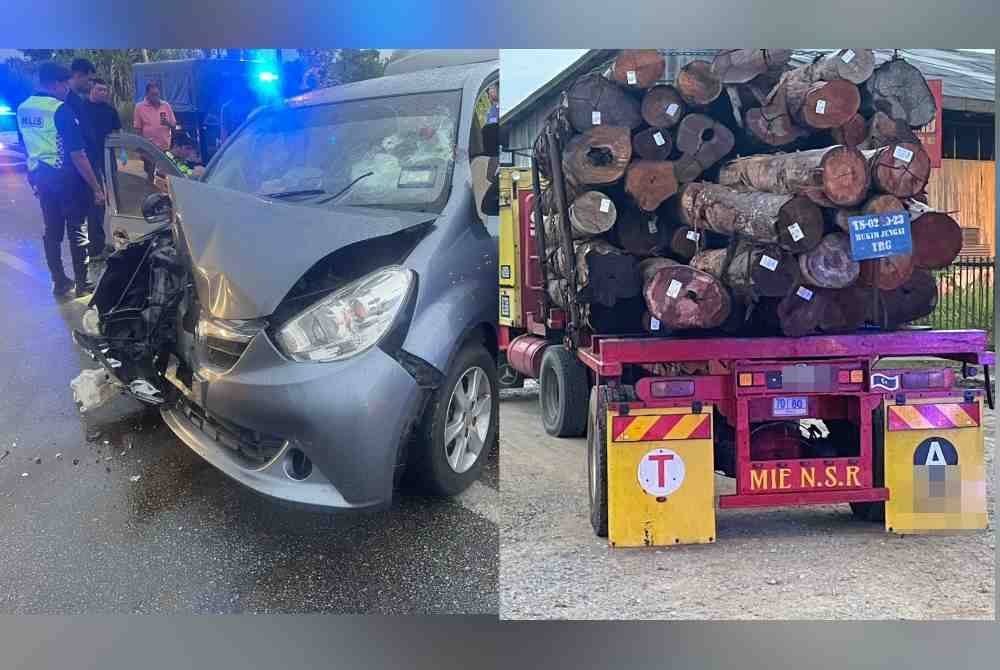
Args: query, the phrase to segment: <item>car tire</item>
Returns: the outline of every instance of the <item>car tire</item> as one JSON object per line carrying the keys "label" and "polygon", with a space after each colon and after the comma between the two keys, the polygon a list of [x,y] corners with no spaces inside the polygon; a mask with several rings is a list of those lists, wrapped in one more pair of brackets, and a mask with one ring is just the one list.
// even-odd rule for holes
{"label": "car tire", "polygon": [[[884,487],[884,412],[880,409],[873,412],[873,442],[872,446],[873,468],[873,485],[877,487]],[[851,502],[850,506],[853,516],[860,520],[873,523],[885,523],[885,500],[877,502]]]}
{"label": "car tire", "polygon": [[548,434],[557,437],[581,437],[586,433],[588,416],[589,383],[586,369],[574,354],[561,345],[547,347],[543,356],[539,379],[539,397],[543,426]]}
{"label": "car tire", "polygon": [[[432,495],[454,496],[469,488],[479,477],[484,463],[496,446],[499,432],[499,390],[495,360],[480,342],[470,341],[463,345],[455,357],[442,385],[435,391],[426,409],[420,425],[420,439],[416,440],[410,465],[413,483],[421,490]],[[446,429],[456,425],[460,416],[464,426],[455,438],[446,440]],[[466,407],[461,398],[468,400],[469,392],[474,392],[478,398],[471,407]],[[482,442],[474,459],[468,458],[477,442]],[[456,456],[456,449],[464,449],[466,456]]]}
{"label": "car tire", "polygon": [[596,536],[604,538],[608,537],[608,497],[607,464],[606,407],[604,387],[594,386],[590,393],[587,433],[588,457],[588,483],[590,519],[593,530]]}

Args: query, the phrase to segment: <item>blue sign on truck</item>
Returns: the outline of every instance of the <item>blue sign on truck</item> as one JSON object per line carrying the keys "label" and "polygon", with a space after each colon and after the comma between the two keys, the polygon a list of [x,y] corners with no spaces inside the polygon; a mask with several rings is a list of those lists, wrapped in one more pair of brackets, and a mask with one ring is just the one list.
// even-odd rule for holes
{"label": "blue sign on truck", "polygon": [[855,216],[849,217],[849,229],[852,257],[857,261],[896,255],[910,254],[912,250],[912,241],[910,219],[910,214],[905,211]]}

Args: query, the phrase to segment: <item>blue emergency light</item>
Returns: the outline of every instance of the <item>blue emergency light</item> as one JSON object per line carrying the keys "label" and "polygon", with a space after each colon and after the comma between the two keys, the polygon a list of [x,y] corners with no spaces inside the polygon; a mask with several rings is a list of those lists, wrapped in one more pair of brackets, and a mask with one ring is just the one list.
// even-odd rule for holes
{"label": "blue emergency light", "polygon": [[258,78],[263,82],[269,83],[277,81],[279,79],[279,75],[273,72],[267,71],[258,73]]}

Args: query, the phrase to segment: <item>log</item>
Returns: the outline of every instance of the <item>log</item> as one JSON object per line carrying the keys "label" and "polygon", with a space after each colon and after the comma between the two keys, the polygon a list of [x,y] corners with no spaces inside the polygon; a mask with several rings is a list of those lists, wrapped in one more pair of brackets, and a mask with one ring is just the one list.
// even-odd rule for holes
{"label": "log", "polygon": [[847,287],[857,281],[859,274],[859,264],[851,258],[850,239],[845,233],[835,232],[824,236],[818,246],[812,250],[799,256],[799,267],[803,278],[810,286],[835,289]]}
{"label": "log", "polygon": [[598,126],[572,138],[566,146],[563,155],[563,170],[568,178],[585,185],[605,185],[613,183],[622,178],[632,157],[631,135],[628,128],[613,126]]}
{"label": "log", "polygon": [[546,137],[546,131],[551,130],[556,138],[557,144],[562,150],[575,132],[569,120],[567,108],[561,105],[550,113],[546,120],[542,130],[535,139],[533,146],[533,156],[541,174],[547,178],[551,178],[549,153]]}
{"label": "log", "polygon": [[656,49],[627,49],[621,51],[614,61],[611,72],[613,80],[619,84],[631,88],[646,89],[663,79],[665,70],[665,59]]}
{"label": "log", "polygon": [[906,204],[911,216],[911,228],[913,248],[912,253],[914,265],[918,268],[932,270],[946,268],[960,255],[963,244],[962,230],[956,220],[947,214],[933,209],[915,200],[909,200]]}
{"label": "log", "polygon": [[823,317],[829,307],[830,298],[828,293],[812,289],[805,286],[800,286],[786,296],[778,303],[777,312],[782,334],[789,337],[800,337],[817,332]]}
{"label": "log", "polygon": [[864,142],[864,149],[876,149],[897,142],[920,142],[911,128],[903,120],[891,118],[883,112],[877,110],[868,122],[866,136]]}
{"label": "log", "polygon": [[909,198],[922,192],[926,186],[930,176],[930,159],[920,144],[912,142],[896,142],[878,149],[864,151],[863,154],[868,161],[873,187],[882,193],[891,194],[901,198]]}
{"label": "log", "polygon": [[938,298],[937,286],[933,276],[928,270],[916,269],[909,279],[896,289],[882,292],[879,301],[879,311],[875,319],[877,325],[887,329],[895,329],[910,322],[930,315],[936,307]]}
{"label": "log", "polygon": [[[735,297],[740,298],[753,295],[772,297],[781,297],[786,295],[800,279],[799,267],[794,257],[777,247],[766,247],[742,242],[737,244],[732,252],[728,249],[713,249],[702,251],[692,258],[690,265],[719,279],[727,286],[732,289]],[[727,269],[726,262],[731,253],[731,259]]]}
{"label": "log", "polygon": [[831,147],[787,154],[752,156],[731,161],[721,168],[718,179],[719,184],[740,188],[745,188],[773,193],[813,195],[818,192],[836,206],[845,207],[860,204],[868,192],[869,182],[866,159],[858,149],[843,145],[838,145]]}
{"label": "log", "polygon": [[644,333],[644,316],[647,312],[644,298],[640,295],[627,298],[619,299],[613,307],[607,307],[598,303],[590,303],[584,311],[584,319],[594,333],[605,335],[619,335],[640,334]]}
{"label": "log", "polygon": [[651,127],[664,128],[672,128],[680,122],[686,111],[686,104],[681,96],[673,86],[665,85],[658,85],[649,89],[644,96],[641,105],[641,115],[644,121]]}
{"label": "log", "polygon": [[664,161],[669,158],[673,149],[673,138],[667,129],[654,127],[650,127],[636,133],[632,138],[633,154],[643,159]]}
{"label": "log", "polygon": [[684,183],[694,181],[705,170],[723,159],[735,147],[735,137],[730,129],[708,116],[701,114],[687,114],[678,126],[675,145],[682,154],[681,158],[675,162],[674,171],[679,182]]}
{"label": "log", "polygon": [[573,239],[584,239],[596,236],[606,232],[614,226],[617,215],[617,210],[612,199],[603,193],[596,191],[589,191],[577,196],[569,208],[569,217],[573,232]]}
{"label": "log", "polygon": [[620,214],[614,228],[615,239],[620,247],[630,254],[642,258],[657,255],[666,245],[669,241],[664,223],[661,223],[658,216],[635,207],[624,207]]}
{"label": "log", "polygon": [[603,239],[590,239],[579,243],[576,250],[577,299],[582,302],[597,303],[612,308],[618,300],[639,295],[642,289],[637,263],[635,258],[622,252]]}
{"label": "log", "polygon": [[567,92],[566,96],[568,120],[578,132],[584,132],[596,126],[616,126],[633,129],[639,126],[642,121],[639,109],[639,102],[613,82],[598,74],[590,74],[577,79]]}
{"label": "log", "polygon": [[844,80],[821,81],[811,82],[806,79],[799,79],[790,75],[778,87],[784,86],[787,97],[787,105],[793,119],[798,125],[818,130],[834,128],[843,125],[858,112],[861,102],[860,94],[856,85]]}
{"label": "log", "polygon": [[695,183],[686,185],[679,204],[683,209],[682,220],[697,229],[703,228],[728,236],[738,235],[763,244],[778,244],[784,249],[798,253],[810,250],[818,245],[823,236],[824,224],[821,210],[806,197],[756,191],[738,191],[728,187],[710,183]]}
{"label": "log", "polygon": [[711,62],[701,60],[692,60],[681,68],[676,77],[675,87],[685,101],[689,104],[699,106],[707,106],[719,97],[722,92],[722,78],[713,70]]}
{"label": "log", "polygon": [[783,146],[798,140],[807,135],[808,131],[796,125],[788,111],[785,88],[780,88],[775,91],[774,97],[765,105],[748,109],[744,115],[744,125],[757,140],[771,146]]}
{"label": "log", "polygon": [[714,277],[689,266],[661,258],[652,258],[641,262],[639,266],[643,281],[643,293],[648,311],[670,330],[709,329],[718,327],[728,318],[731,308],[731,298],[725,287]]}
{"label": "log", "polygon": [[689,262],[700,250],[699,244],[702,233],[686,225],[675,225],[668,228],[668,236],[667,249],[671,255],[683,262]]}
{"label": "log", "polygon": [[722,51],[715,56],[712,62],[712,67],[720,77],[723,84],[743,84],[768,71],[782,67],[787,64],[791,56],[791,49],[728,49]]}
{"label": "log", "polygon": [[919,70],[902,59],[893,59],[878,66],[865,85],[865,115],[870,116],[876,111],[882,111],[891,118],[903,120],[911,128],[920,128],[935,118],[936,110],[933,95],[923,75]]}
{"label": "log", "polygon": [[625,186],[626,192],[633,197],[638,206],[643,210],[649,212],[655,211],[664,201],[676,193],[678,188],[678,182],[674,172],[674,163],[667,161],[637,160],[631,163],[626,171]]}
{"label": "log", "polygon": [[825,333],[839,333],[852,332],[864,327],[873,299],[871,293],[872,289],[866,289],[856,286],[852,286],[843,289],[832,291],[821,289],[816,290],[826,295],[826,307],[819,324],[819,330]]}
{"label": "log", "polygon": [[811,76],[814,81],[824,80],[829,81],[838,79],[847,81],[855,85],[864,83],[874,74],[875,58],[873,50],[869,49],[842,49],[834,53],[828,54],[809,66]]}
{"label": "log", "polygon": [[[860,263],[859,285],[869,287],[876,287],[883,290],[891,290],[897,288],[911,276],[913,269],[913,261],[911,255],[907,254],[866,260]],[[862,214],[880,214],[905,211],[905,207],[901,200],[891,195],[883,194],[871,197],[865,204],[862,210]]]}
{"label": "log", "polygon": [[844,124],[831,130],[831,134],[834,141],[838,144],[857,147],[865,144],[868,135],[868,131],[864,117],[859,114],[855,114]]}

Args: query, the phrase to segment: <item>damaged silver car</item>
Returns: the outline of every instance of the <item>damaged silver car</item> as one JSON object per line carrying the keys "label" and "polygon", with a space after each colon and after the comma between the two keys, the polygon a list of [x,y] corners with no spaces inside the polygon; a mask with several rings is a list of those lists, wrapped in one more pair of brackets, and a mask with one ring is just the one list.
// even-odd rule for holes
{"label": "damaged silver car", "polygon": [[[487,121],[486,91],[498,81],[497,61],[385,77],[318,91],[256,111],[210,162],[202,180],[180,178],[164,156],[139,137],[109,138],[106,160],[110,232],[118,250],[110,256],[75,341],[103,365],[107,374],[92,377],[159,408],[167,425],[188,446],[227,475],[261,493],[289,502],[332,508],[360,508],[386,505],[403,474],[434,495],[455,495],[474,483],[498,436],[497,331],[497,224],[495,207],[473,196],[473,184],[489,182],[475,171],[495,169],[496,127]],[[158,172],[170,176],[163,194]]]}

